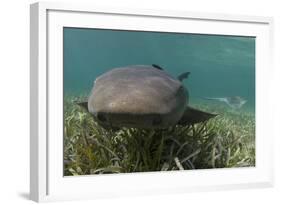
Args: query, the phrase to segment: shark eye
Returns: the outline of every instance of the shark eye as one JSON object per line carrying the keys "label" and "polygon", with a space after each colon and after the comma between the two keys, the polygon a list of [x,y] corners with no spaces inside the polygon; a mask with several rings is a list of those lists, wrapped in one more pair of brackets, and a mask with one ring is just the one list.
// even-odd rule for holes
{"label": "shark eye", "polygon": [[156,126],[154,125],[160,125],[162,121],[160,116],[156,116],[156,118],[155,116],[152,122],[152,125]]}
{"label": "shark eye", "polygon": [[177,94],[181,94],[185,92],[185,89],[183,85],[182,85],[178,88],[177,93]]}
{"label": "shark eye", "polygon": [[181,85],[178,90],[179,91],[183,91],[184,90],[184,86],[182,85]]}
{"label": "shark eye", "polygon": [[106,119],[105,115],[101,113],[97,113],[97,119],[102,122],[105,122],[106,120]]}

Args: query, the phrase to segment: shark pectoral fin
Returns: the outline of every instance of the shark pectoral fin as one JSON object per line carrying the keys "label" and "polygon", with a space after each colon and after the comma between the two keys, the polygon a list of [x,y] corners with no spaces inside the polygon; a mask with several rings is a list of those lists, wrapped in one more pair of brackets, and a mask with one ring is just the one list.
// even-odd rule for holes
{"label": "shark pectoral fin", "polygon": [[76,102],[76,104],[82,107],[88,111],[88,102],[87,101],[85,102]]}
{"label": "shark pectoral fin", "polygon": [[206,121],[218,115],[202,111],[191,107],[187,106],[183,116],[182,117],[178,123],[180,125],[187,125],[194,124]]}

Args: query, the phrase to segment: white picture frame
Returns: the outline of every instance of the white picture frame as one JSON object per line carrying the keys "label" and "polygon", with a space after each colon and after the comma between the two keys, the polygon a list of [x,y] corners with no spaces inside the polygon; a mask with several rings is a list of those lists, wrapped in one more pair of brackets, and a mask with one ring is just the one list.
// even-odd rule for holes
{"label": "white picture frame", "polygon": [[[36,202],[57,200],[88,199],[93,199],[101,197],[128,196],[132,195],[214,190],[261,187],[273,187],[273,136],[270,127],[273,113],[267,112],[263,109],[270,106],[267,94],[271,85],[272,69],[273,19],[269,17],[248,16],[178,11],[167,11],[115,8],[102,8],[89,4],[53,3],[40,2],[31,5],[30,16],[30,75],[31,79],[30,88],[30,116],[31,120],[30,137],[30,198]],[[89,28],[93,27],[117,29],[200,33],[201,34],[215,34],[256,36],[256,47],[256,166],[252,168],[219,169],[205,170],[164,172],[91,176],[69,177],[63,177],[63,171],[62,154],[63,150],[62,141],[62,37],[62,30],[64,26]],[[178,183],[186,180],[187,183]]]}

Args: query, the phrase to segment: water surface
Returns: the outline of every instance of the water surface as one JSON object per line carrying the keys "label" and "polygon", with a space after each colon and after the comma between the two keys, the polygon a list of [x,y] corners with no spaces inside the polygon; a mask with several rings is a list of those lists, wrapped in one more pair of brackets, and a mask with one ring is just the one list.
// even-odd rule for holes
{"label": "water surface", "polygon": [[75,28],[64,28],[63,36],[64,38],[64,93],[74,95],[87,95],[90,91],[96,77],[113,68],[138,64],[157,64],[164,68],[167,72],[176,77],[183,72],[190,71],[191,75],[184,83],[188,89],[190,94],[191,102],[201,101],[201,97],[241,96],[248,101],[243,108],[251,111],[255,111],[255,38],[251,37],[231,36],[187,34],[135,31],[124,31],[95,29]]}

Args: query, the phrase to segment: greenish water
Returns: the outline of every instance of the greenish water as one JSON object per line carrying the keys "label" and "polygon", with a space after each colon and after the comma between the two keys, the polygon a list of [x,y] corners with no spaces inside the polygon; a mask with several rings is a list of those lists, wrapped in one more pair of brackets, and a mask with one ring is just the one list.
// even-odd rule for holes
{"label": "greenish water", "polygon": [[[202,169],[232,167],[255,167],[255,37],[249,37],[188,34],[122,31],[92,29],[64,28],[63,37],[64,73],[63,77],[64,93],[64,176],[115,173],[121,173],[186,169]],[[198,123],[194,125],[174,126],[172,130],[168,129],[145,130],[141,129],[120,128],[116,130],[102,129],[95,121],[92,115],[88,114],[72,100],[77,97],[88,96],[97,77],[114,68],[137,64],[146,65],[156,64],[175,77],[188,70],[191,74],[183,83],[189,92],[191,106],[210,113],[219,114],[205,123]],[[206,100],[202,97],[231,97],[239,96],[248,101],[241,109],[233,109],[222,102]]]}
{"label": "greenish water", "polygon": [[[103,73],[116,67],[140,64],[157,64],[164,68],[167,72],[176,77],[183,72],[189,71],[192,74],[183,82],[189,91],[192,104],[202,100],[201,97],[213,97],[240,96],[248,101],[242,109],[254,112],[255,108],[255,37],[226,36],[170,33],[121,31],[93,29],[64,28],[63,36],[64,42],[64,80],[64,93],[72,95],[87,95],[90,91],[93,85],[95,78]],[[213,104],[212,100],[204,102]]]}

